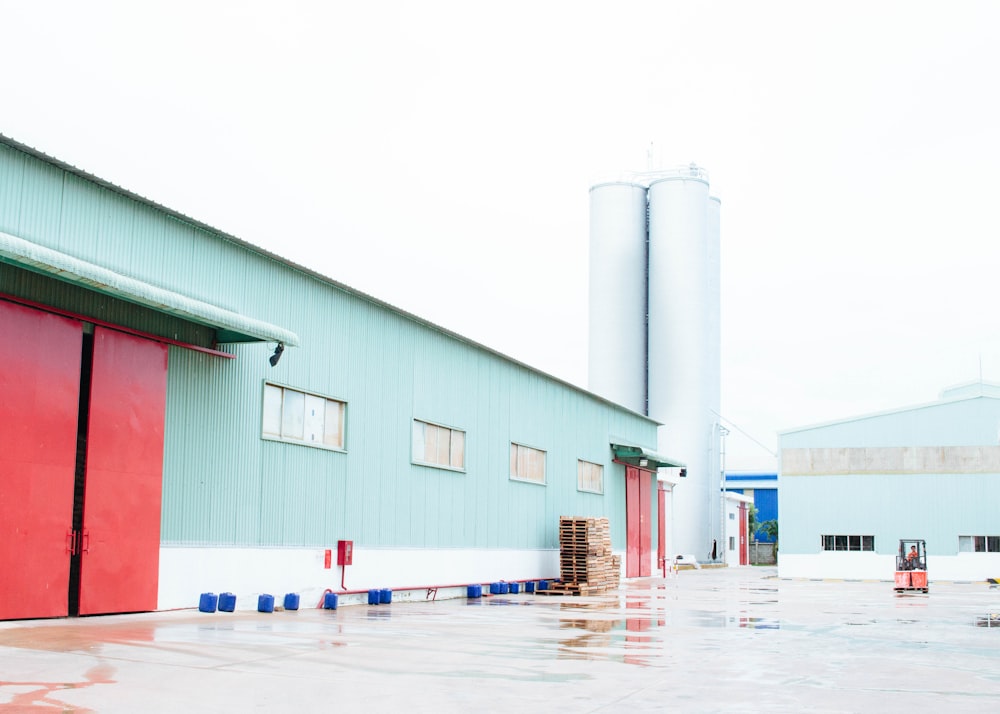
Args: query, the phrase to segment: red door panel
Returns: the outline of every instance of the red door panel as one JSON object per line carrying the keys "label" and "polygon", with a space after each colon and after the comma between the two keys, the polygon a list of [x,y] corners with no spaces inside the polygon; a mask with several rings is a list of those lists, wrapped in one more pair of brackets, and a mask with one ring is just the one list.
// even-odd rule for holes
{"label": "red door panel", "polygon": [[748,565],[748,539],[747,535],[748,529],[747,516],[748,516],[746,504],[741,503],[739,506],[739,565]]}
{"label": "red door panel", "polygon": [[640,506],[640,472],[636,467],[626,466],[626,522],[627,538],[626,561],[626,577],[639,577],[640,569],[639,565],[641,541],[640,534],[641,521]]}
{"label": "red door panel", "polygon": [[67,616],[70,557],[67,534],[72,526],[73,497],[83,328],[79,322],[22,306],[0,301],[0,500],[0,619],[55,617]]}
{"label": "red door panel", "polygon": [[658,559],[657,567],[665,570],[664,568],[667,556],[666,551],[666,491],[658,484],[657,494],[658,500],[658,547],[657,551]]}
{"label": "red door panel", "polygon": [[639,524],[640,534],[639,573],[640,577],[648,577],[651,573],[651,530],[652,526],[651,517],[651,488],[652,478],[650,472],[639,469]]}
{"label": "red door panel", "polygon": [[652,473],[626,464],[626,577],[642,577],[651,575],[651,530],[652,526],[651,493]]}
{"label": "red door panel", "polygon": [[167,353],[166,345],[99,327],[95,329],[89,422],[81,570],[80,614],[145,611],[156,610],[157,600]]}

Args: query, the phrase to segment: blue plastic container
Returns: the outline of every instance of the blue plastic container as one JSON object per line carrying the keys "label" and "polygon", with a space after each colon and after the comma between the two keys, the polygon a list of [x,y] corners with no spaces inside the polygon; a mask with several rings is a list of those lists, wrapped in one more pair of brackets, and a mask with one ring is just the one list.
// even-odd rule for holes
{"label": "blue plastic container", "polygon": [[284,598],[284,610],[299,610],[300,596],[296,593],[287,593]]}
{"label": "blue plastic container", "polygon": [[491,595],[495,595],[500,594],[500,583],[496,582],[490,584],[489,591]]}
{"label": "blue plastic container", "polygon": [[324,603],[323,605],[324,609],[329,609],[336,610],[338,606],[338,595],[335,593],[329,592],[324,594]]}
{"label": "blue plastic container", "polygon": [[548,581],[544,580],[540,580],[538,583],[537,590],[541,591],[548,590],[548,585],[549,585]]}
{"label": "blue plastic container", "polygon": [[380,600],[380,595],[378,589],[370,589],[368,592],[368,605],[378,605]]}
{"label": "blue plastic container", "polygon": [[525,583],[525,593],[535,593],[535,581],[530,581]]}
{"label": "blue plastic container", "polygon": [[227,592],[219,594],[218,603],[218,607],[219,611],[230,612],[234,612],[236,607],[236,597],[233,593]]}
{"label": "blue plastic container", "polygon": [[382,604],[387,604],[391,603],[392,597],[392,593],[391,589],[381,589],[379,592],[379,602]]}
{"label": "blue plastic container", "polygon": [[509,584],[505,582],[501,582],[500,584],[499,582],[500,590],[500,594],[508,594],[509,590]]}
{"label": "blue plastic container", "polygon": [[480,598],[482,595],[482,588],[481,584],[473,584],[467,586],[467,598]]}
{"label": "blue plastic container", "polygon": [[218,596],[213,593],[202,593],[200,596],[199,607],[199,611],[209,613],[213,613],[216,611],[218,603]]}
{"label": "blue plastic container", "polygon": [[267,594],[261,594],[258,599],[258,612],[267,613],[273,612],[274,608],[274,599],[273,595]]}
{"label": "blue plastic container", "polygon": [[514,582],[509,583],[509,590],[511,594],[518,594],[520,591],[520,583]]}

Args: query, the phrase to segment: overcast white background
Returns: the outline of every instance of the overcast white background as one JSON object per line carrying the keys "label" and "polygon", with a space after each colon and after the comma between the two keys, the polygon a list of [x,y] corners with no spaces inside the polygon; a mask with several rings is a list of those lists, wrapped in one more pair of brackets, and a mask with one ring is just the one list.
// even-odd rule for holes
{"label": "overcast white background", "polygon": [[729,469],[773,469],[777,430],[931,401],[947,386],[980,378],[1000,380],[998,197],[1000,193],[1000,3],[994,2],[214,2],[0,2],[0,132],[582,387],[587,381],[588,187],[608,172],[645,170],[650,142],[656,168],[695,161],[710,172],[712,192],[722,199],[723,414],[735,428],[726,446]]}

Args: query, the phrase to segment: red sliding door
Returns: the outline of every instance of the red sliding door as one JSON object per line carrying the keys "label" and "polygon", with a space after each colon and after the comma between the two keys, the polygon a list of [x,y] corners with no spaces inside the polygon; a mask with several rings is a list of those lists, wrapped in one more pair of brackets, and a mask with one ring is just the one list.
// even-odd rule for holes
{"label": "red sliding door", "polygon": [[0,502],[0,619],[12,619],[66,616],[72,539],[73,488],[77,445],[82,329],[79,322],[0,300]]}
{"label": "red sliding door", "polygon": [[626,577],[642,577],[651,575],[651,472],[626,464],[626,546]]}
{"label": "red sliding door", "polygon": [[157,602],[167,358],[166,345],[99,327],[94,332],[94,351],[89,416],[86,479],[83,516],[80,601],[79,614],[143,611],[156,610]]}

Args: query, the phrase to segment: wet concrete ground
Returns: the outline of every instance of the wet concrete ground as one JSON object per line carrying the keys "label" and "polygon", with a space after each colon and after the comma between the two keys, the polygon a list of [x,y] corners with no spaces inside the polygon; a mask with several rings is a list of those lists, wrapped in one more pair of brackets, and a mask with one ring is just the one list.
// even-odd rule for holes
{"label": "wet concrete ground", "polygon": [[548,597],[526,594],[485,598],[345,607],[335,611],[200,613],[196,611],[0,623],[0,712],[290,712],[328,710],[347,712],[600,712],[677,710],[687,712],[995,712],[1000,711],[1000,628],[978,627],[977,620],[1000,611],[1000,591],[985,584],[932,583],[929,595],[895,595],[890,583],[777,580],[774,569],[734,568],[682,572],[674,577],[627,583],[620,591],[599,597]]}

